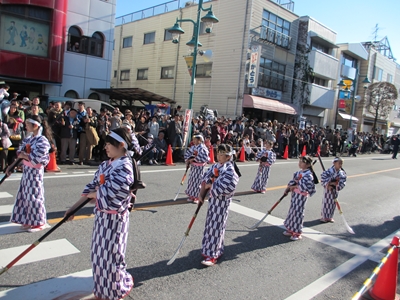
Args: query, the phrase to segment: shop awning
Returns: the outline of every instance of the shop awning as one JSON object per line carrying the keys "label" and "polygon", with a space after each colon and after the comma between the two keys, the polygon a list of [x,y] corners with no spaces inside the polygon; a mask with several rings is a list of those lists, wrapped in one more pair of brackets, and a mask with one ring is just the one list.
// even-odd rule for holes
{"label": "shop awning", "polygon": [[339,114],[342,118],[346,120],[350,120],[351,119],[353,121],[359,121],[357,120],[359,119],[354,116],[352,116],[348,114],[343,113],[339,113]]}
{"label": "shop awning", "polygon": [[286,114],[295,115],[297,114],[297,111],[294,105],[279,101],[271,99],[255,96],[245,94],[244,96],[243,103],[243,107],[261,109],[261,110],[272,111]]}
{"label": "shop awning", "polygon": [[91,90],[108,95],[109,95],[111,100],[119,100],[121,101],[126,100],[132,102],[136,101],[153,102],[153,101],[165,103],[169,103],[172,104],[177,102],[171,99],[140,88],[91,88]]}

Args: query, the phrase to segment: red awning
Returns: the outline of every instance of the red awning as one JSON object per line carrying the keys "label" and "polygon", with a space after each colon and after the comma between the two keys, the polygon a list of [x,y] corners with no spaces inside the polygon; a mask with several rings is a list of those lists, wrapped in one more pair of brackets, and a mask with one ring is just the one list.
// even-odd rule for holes
{"label": "red awning", "polygon": [[294,115],[298,114],[295,106],[291,104],[271,99],[255,96],[245,94],[244,96],[243,103],[243,107],[254,108],[268,111],[272,111],[287,114]]}

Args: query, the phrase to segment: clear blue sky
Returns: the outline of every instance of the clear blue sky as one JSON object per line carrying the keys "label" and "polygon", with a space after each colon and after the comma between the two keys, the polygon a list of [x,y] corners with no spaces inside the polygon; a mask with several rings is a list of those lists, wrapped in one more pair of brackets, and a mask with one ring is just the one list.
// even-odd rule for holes
{"label": "clear blue sky", "polygon": [[[361,42],[374,40],[374,31],[377,23],[379,29],[377,35],[378,41],[387,35],[394,56],[400,65],[400,0],[299,0],[294,0],[295,4],[295,8],[294,13],[300,16],[308,15],[331,29],[337,33],[337,43],[350,42]],[[168,2],[164,0],[117,0],[117,7],[116,16],[119,16]],[[222,1],[230,1],[228,0],[219,0]],[[184,0],[180,1],[184,4]]]}

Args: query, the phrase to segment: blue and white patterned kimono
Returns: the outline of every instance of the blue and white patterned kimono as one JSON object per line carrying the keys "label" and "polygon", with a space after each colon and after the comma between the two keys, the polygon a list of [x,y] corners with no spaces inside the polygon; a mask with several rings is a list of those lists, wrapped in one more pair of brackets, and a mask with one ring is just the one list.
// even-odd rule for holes
{"label": "blue and white patterned kimono", "polygon": [[20,185],[16,198],[15,203],[11,217],[10,222],[16,223],[24,225],[37,226],[45,225],[46,221],[46,214],[43,182],[44,168],[49,162],[49,151],[51,147],[49,142],[45,136],[41,135],[31,136],[24,139],[17,152],[17,154],[26,149],[26,145],[30,145],[29,161],[23,160],[24,167]]}
{"label": "blue and white patterned kimono", "polygon": [[268,158],[266,162],[261,162],[260,160],[260,163],[256,177],[252,186],[251,189],[257,192],[265,192],[267,186],[270,170],[271,165],[276,162],[276,157],[275,152],[271,151],[272,150],[262,149],[264,150],[258,152],[257,155],[256,160],[258,161],[263,157],[264,157]]}
{"label": "blue and white patterned kimono", "polygon": [[188,185],[185,191],[186,195],[188,196],[190,200],[198,200],[198,197],[200,190],[204,172],[204,167],[209,159],[209,151],[204,144],[200,144],[193,146],[187,150],[184,157],[185,161],[192,156],[196,157],[195,158],[190,167],[191,169],[188,181]]}
{"label": "blue and white patterned kimono", "polygon": [[224,237],[230,204],[239,180],[239,178],[234,169],[232,162],[229,161],[222,165],[219,163],[212,165],[204,175],[203,182],[207,183],[211,183],[214,172],[214,168],[218,168],[219,172],[218,176],[214,181],[210,190],[210,197],[208,200],[208,208],[203,239],[202,242],[202,255],[205,257],[218,258],[224,253]]}
{"label": "blue and white patterned kimono", "polygon": [[[94,209],[95,218],[92,239],[91,256],[94,284],[94,295],[99,298],[104,299],[121,299],[129,293],[133,286],[133,278],[126,270],[125,256],[129,224],[129,210],[131,194],[129,187],[134,182],[134,177],[131,160],[127,155],[113,161],[109,160],[102,163],[95,175],[93,181],[86,186],[82,194],[84,195],[97,190],[97,194],[96,205]],[[102,173],[105,177],[105,183],[100,185],[100,176]]]}
{"label": "blue and white patterned kimono", "polygon": [[[347,176],[343,169],[337,171],[333,165],[332,167],[325,171],[321,175],[321,183],[324,188],[324,192],[323,197],[321,213],[322,218],[327,219],[332,219],[334,214],[335,208],[335,200],[338,196],[340,191],[345,187]],[[333,181],[338,181],[338,185],[337,185],[336,189],[330,190],[328,188],[329,183]]]}
{"label": "blue and white patterned kimono", "polygon": [[286,220],[284,221],[284,225],[289,233],[295,236],[300,236],[302,232],[304,215],[304,212],[308,196],[313,196],[316,192],[313,175],[311,171],[307,169],[308,170],[302,170],[295,172],[292,180],[287,185],[298,185],[298,188],[293,191],[291,197],[291,203],[289,211]]}

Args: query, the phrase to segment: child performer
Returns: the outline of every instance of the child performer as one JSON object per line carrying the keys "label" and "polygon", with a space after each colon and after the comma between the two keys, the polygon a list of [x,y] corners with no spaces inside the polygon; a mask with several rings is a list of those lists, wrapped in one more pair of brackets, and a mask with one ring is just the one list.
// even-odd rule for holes
{"label": "child performer", "polygon": [[273,143],[272,141],[266,141],[265,148],[258,152],[256,159],[260,164],[258,170],[257,175],[251,188],[253,190],[258,193],[265,194],[269,176],[270,170],[271,165],[276,161],[276,154],[272,151]]}
{"label": "child performer", "polygon": [[[217,157],[218,163],[212,165],[204,175],[203,180],[204,188],[210,190],[210,197],[208,200],[208,208],[205,226],[204,235],[202,242],[202,255],[204,259],[201,263],[207,266],[212,266],[217,263],[217,259],[224,253],[224,237],[230,203],[235,191],[239,178],[235,171],[231,161],[232,151],[232,147],[228,145],[222,144],[217,148]],[[204,202],[204,198],[200,195],[199,201]],[[218,177],[214,178],[217,173]]]}
{"label": "child performer", "polygon": [[337,156],[333,161],[333,166],[321,174],[321,182],[324,188],[324,192],[322,206],[321,214],[322,218],[319,220],[324,223],[330,222],[332,223],[334,222],[333,217],[335,209],[335,199],[337,199],[340,190],[342,190],[345,186],[347,177],[346,173],[343,168],[342,170],[343,160]]}
{"label": "child performer", "polygon": [[200,191],[200,188],[204,172],[204,167],[209,159],[209,151],[203,143],[204,139],[202,135],[195,135],[193,141],[194,145],[187,150],[185,154],[185,161],[187,165],[190,165],[191,171],[189,176],[187,189],[185,191],[188,197],[187,201],[192,202],[197,204],[199,200],[198,196]]}
{"label": "child performer", "polygon": [[[94,212],[95,216],[92,238],[91,255],[92,267],[94,283],[94,288],[93,292],[96,299],[110,299],[108,300],[120,299],[129,294],[134,285],[133,278],[126,270],[125,255],[128,234],[129,220],[129,214],[128,209],[130,205],[131,192],[130,187],[134,182],[134,178],[131,159],[128,155],[128,147],[131,143],[131,137],[127,130],[123,128],[119,128],[112,131],[105,139],[105,150],[110,160],[102,162],[94,176],[94,178],[85,188],[80,199],[67,211],[65,215],[71,212],[88,198],[92,198],[91,202],[95,204]],[[69,220],[73,219],[72,215]]]}
{"label": "child performer", "polygon": [[[52,132],[46,121],[42,122],[39,116],[33,115],[25,121],[26,131],[33,134],[24,139],[17,153],[18,157],[23,159],[23,173],[20,185],[11,217],[10,222],[17,223],[22,225],[22,229],[26,229],[30,232],[36,232],[47,228],[47,223],[46,215],[43,180],[44,172],[44,168],[49,162],[49,151],[51,148],[49,141],[52,141]],[[5,170],[9,176],[11,171],[10,166]]]}
{"label": "child performer", "polygon": [[307,201],[308,197],[314,195],[316,191],[315,186],[318,182],[318,179],[312,167],[312,160],[308,155],[303,157],[300,157],[299,164],[300,171],[295,172],[292,180],[288,184],[285,194],[287,194],[289,190],[292,192],[291,205],[286,219],[283,223],[287,230],[282,233],[286,236],[290,236],[290,239],[294,241],[301,239],[305,206]]}

